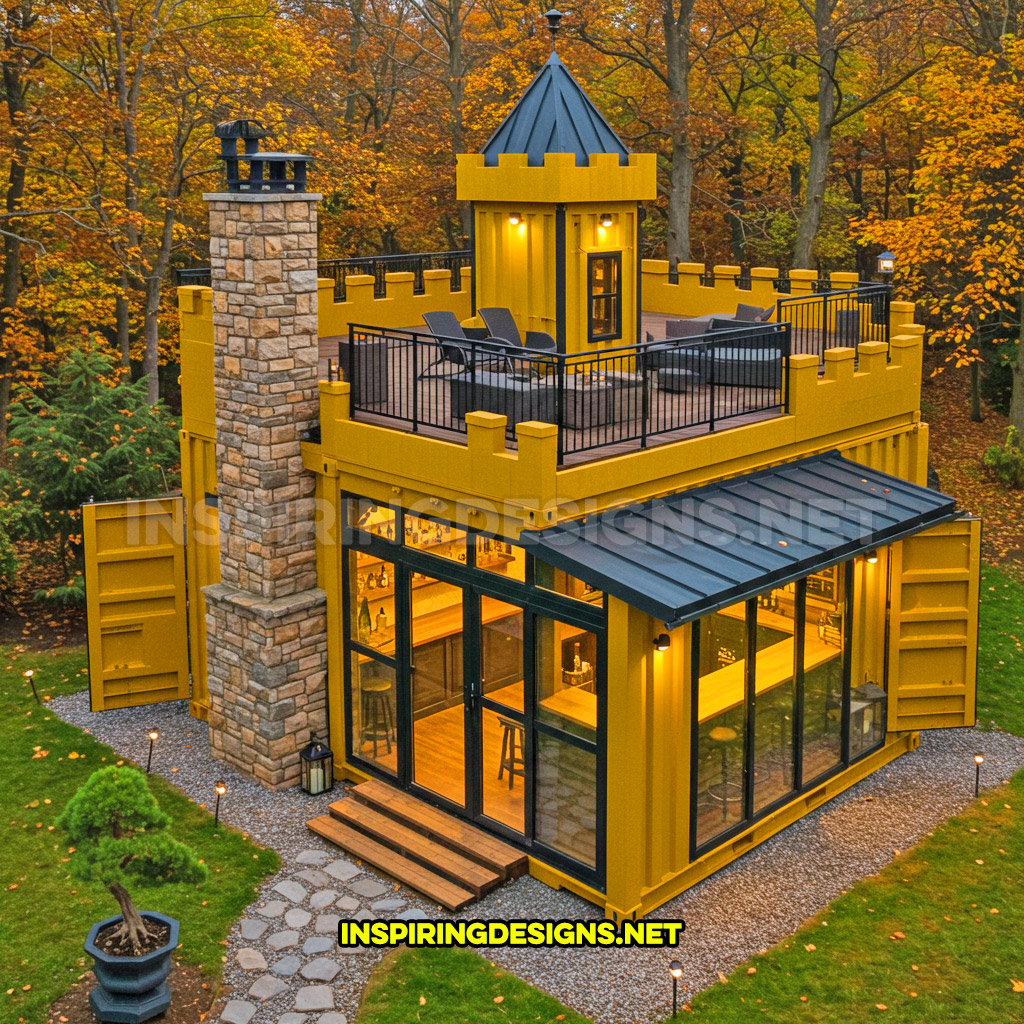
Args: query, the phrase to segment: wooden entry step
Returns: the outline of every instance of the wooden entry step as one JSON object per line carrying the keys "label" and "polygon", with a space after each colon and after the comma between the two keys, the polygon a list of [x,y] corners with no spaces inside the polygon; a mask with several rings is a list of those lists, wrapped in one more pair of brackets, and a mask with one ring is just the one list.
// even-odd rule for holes
{"label": "wooden entry step", "polygon": [[349,798],[331,804],[330,813],[306,822],[309,828],[345,851],[364,860],[453,911],[459,910],[495,887],[526,872],[528,864],[525,853],[456,818],[376,779],[354,787]]}

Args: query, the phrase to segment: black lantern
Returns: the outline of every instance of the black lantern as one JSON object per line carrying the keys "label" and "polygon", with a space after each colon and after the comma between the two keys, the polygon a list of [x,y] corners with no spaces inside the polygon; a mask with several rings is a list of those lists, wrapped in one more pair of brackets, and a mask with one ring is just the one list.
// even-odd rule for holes
{"label": "black lantern", "polygon": [[305,791],[316,796],[333,788],[333,753],[327,745],[317,740],[315,734],[311,734],[311,742],[300,751],[300,784]]}

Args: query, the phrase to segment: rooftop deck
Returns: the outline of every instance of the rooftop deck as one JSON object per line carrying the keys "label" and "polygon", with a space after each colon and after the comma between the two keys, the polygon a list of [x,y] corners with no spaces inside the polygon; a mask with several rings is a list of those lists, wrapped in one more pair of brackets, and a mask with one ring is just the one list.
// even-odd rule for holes
{"label": "rooftop deck", "polygon": [[507,416],[506,446],[516,448],[515,424],[529,420],[558,425],[558,463],[563,466],[577,465],[786,414],[788,354],[813,353],[823,362],[825,348],[854,347],[861,340],[888,340],[887,305],[875,316],[876,295],[860,296],[852,291],[796,298],[786,311],[793,323],[734,323],[693,338],[665,338],[675,317],[652,311],[642,313],[641,334],[649,340],[639,345],[566,355],[532,351],[480,341],[434,338],[418,326],[401,329],[352,324],[347,335],[320,338],[320,370],[325,378],[341,373],[352,385],[351,416],[363,422],[463,444],[466,434],[465,413],[482,410]]}

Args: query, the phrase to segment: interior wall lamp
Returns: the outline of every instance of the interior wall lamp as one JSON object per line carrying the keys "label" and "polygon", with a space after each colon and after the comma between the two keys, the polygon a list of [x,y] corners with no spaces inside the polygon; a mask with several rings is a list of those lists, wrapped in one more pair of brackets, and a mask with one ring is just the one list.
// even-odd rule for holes
{"label": "interior wall lamp", "polygon": [[662,633],[654,638],[653,642],[654,648],[658,651],[665,651],[669,649],[671,641],[668,633]]}
{"label": "interior wall lamp", "polygon": [[607,228],[612,227],[613,221],[613,216],[609,213],[602,213],[599,217],[599,222],[602,227]]}
{"label": "interior wall lamp", "polygon": [[509,214],[508,219],[509,224],[513,226],[519,225],[522,221],[522,215],[518,212],[513,212]]}

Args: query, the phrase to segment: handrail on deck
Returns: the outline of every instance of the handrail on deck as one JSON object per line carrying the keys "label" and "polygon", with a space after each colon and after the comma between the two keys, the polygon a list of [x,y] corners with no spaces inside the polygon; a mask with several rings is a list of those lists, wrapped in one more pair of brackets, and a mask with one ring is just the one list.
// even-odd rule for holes
{"label": "handrail on deck", "polygon": [[787,408],[790,324],[758,323],[720,329],[696,338],[674,339],[571,354],[532,350],[499,342],[439,337],[414,331],[353,324],[339,346],[339,366],[349,386],[352,418],[393,424],[414,432],[465,434],[467,412],[486,411],[507,416],[507,440],[514,446],[516,424],[530,419],[558,426],[558,461],[618,445],[646,448],[651,440],[700,427],[713,432],[725,421]]}

